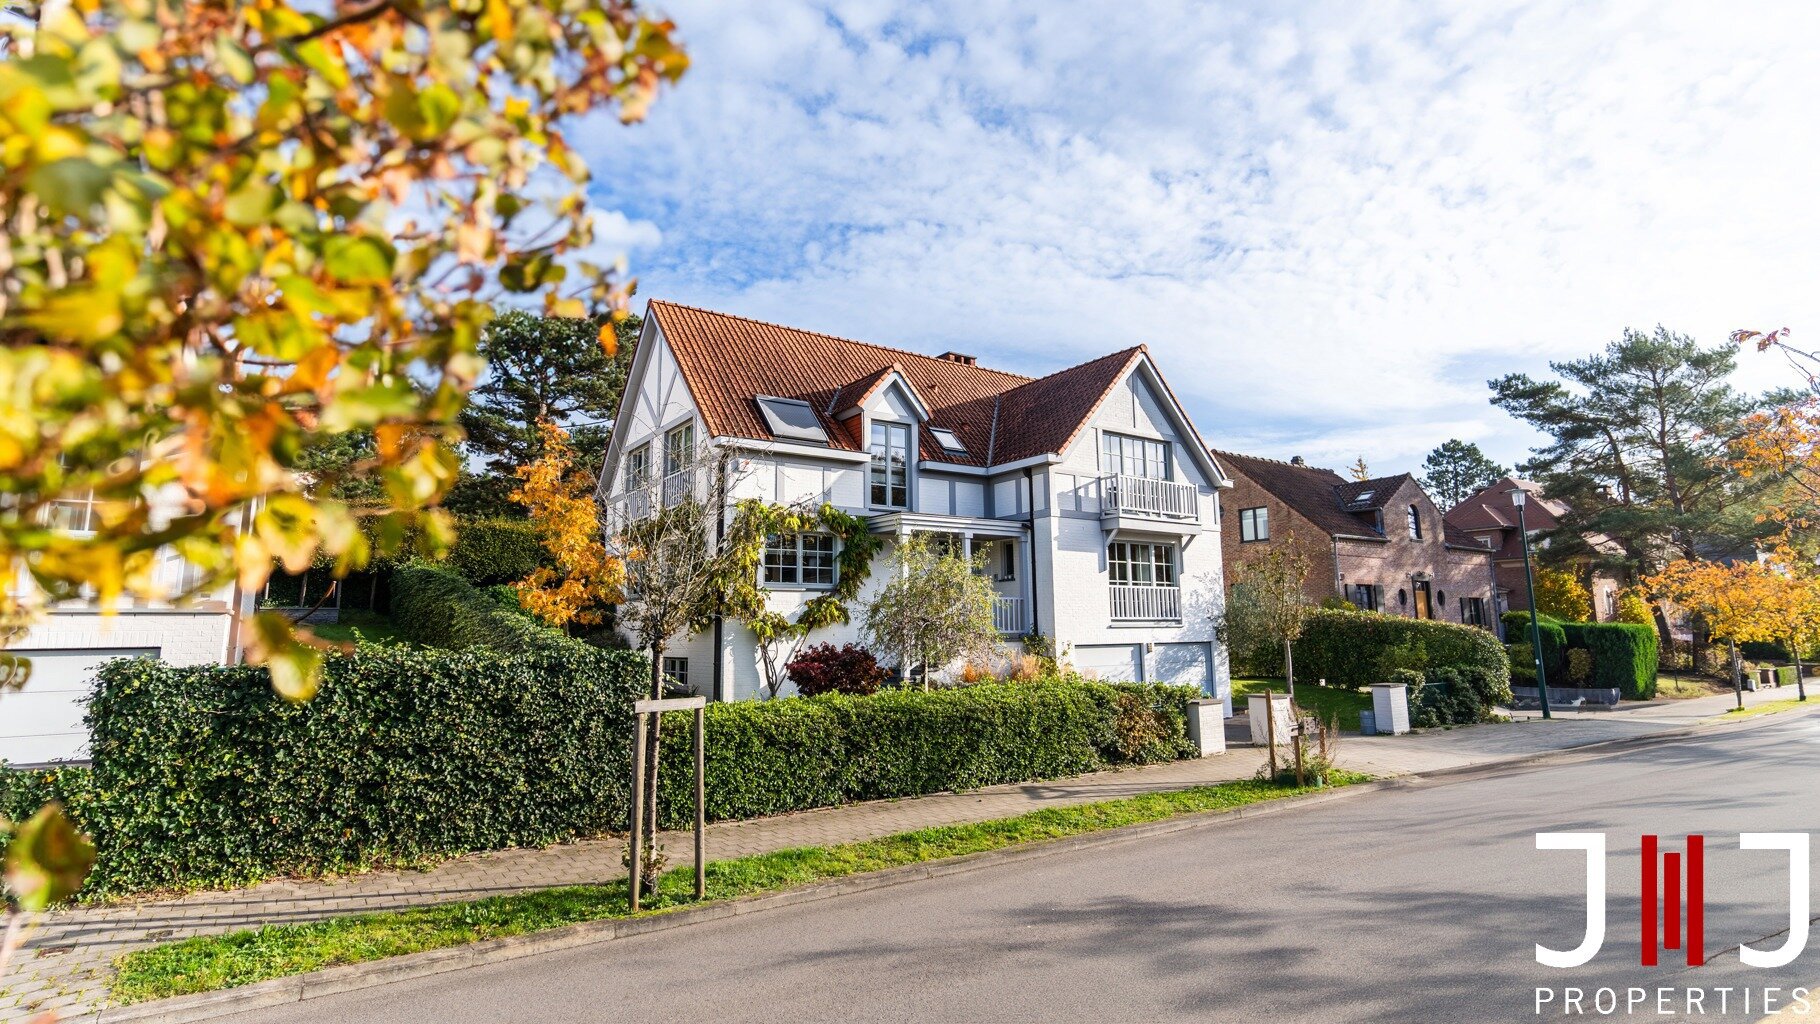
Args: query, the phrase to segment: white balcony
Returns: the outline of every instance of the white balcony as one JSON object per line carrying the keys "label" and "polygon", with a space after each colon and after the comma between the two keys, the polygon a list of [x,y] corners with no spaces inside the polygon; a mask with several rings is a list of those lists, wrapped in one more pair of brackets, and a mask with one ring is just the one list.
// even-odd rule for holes
{"label": "white balcony", "polygon": [[995,597],[993,603],[993,613],[994,625],[999,633],[1007,635],[1021,635],[1026,632],[1025,599],[1021,597]]}
{"label": "white balcony", "polygon": [[695,492],[696,475],[692,468],[685,468],[665,476],[662,481],[662,499],[664,507],[668,508],[676,505]]}
{"label": "white balcony", "polygon": [[1116,622],[1164,622],[1179,623],[1182,619],[1180,587],[1175,586],[1112,584],[1110,588],[1110,619]]}
{"label": "white balcony", "polygon": [[1172,532],[1199,532],[1199,491],[1193,484],[1120,474],[1101,477],[1101,515],[1108,528],[1114,529],[1139,523],[1167,523]]}

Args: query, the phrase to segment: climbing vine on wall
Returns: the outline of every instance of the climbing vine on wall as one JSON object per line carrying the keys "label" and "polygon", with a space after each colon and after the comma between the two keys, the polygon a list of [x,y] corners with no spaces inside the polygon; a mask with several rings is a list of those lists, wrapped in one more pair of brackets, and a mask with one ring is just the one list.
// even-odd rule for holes
{"label": "climbing vine on wall", "polygon": [[[721,595],[719,613],[742,621],[755,633],[772,695],[782,683],[778,676],[779,649],[783,645],[802,638],[814,630],[851,621],[850,605],[870,574],[872,561],[883,543],[869,531],[865,518],[851,515],[826,502],[816,509],[770,504],[750,498],[737,504],[719,571],[724,574],[715,590]],[[759,568],[768,535],[827,531],[839,540],[834,589],[808,600],[793,619],[769,608],[765,591],[759,586]]]}

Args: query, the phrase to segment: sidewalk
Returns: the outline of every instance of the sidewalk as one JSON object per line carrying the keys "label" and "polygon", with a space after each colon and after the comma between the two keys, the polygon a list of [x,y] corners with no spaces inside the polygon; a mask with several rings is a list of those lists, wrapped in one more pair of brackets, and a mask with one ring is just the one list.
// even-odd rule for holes
{"label": "sidewalk", "polygon": [[[241,890],[53,913],[40,920],[0,986],[0,1021],[22,1020],[46,1009],[58,1009],[65,1019],[105,1005],[112,960],[128,950],[180,938],[276,923],[298,923],[368,911],[473,899],[517,891],[610,880],[623,876],[619,841],[600,840],[465,856],[424,871],[381,871],[330,881],[276,881]],[[710,858],[722,859],[797,846],[853,842],[920,828],[1006,817],[1041,809],[1250,778],[1262,763],[1262,750],[1238,746],[1217,757],[1057,780],[816,810],[757,820],[710,825],[706,840]],[[1724,696],[1631,707],[1617,712],[1561,710],[1550,722],[1520,712],[1516,724],[1436,731],[1401,737],[1345,737],[1340,746],[1341,765],[1383,777],[1466,767],[1613,740],[1673,732],[1725,713],[1734,698]],[[1745,694],[1747,705],[1792,697],[1792,690]],[[666,836],[673,850],[686,852],[690,845],[686,833]]]}

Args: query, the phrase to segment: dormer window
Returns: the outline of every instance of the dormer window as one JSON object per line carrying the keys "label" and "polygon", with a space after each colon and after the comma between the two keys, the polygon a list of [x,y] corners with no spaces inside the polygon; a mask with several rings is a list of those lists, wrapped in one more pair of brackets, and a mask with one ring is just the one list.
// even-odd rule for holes
{"label": "dormer window", "polygon": [[945,428],[931,428],[930,433],[945,452],[956,454],[965,455],[967,450],[964,444],[953,430]]}
{"label": "dormer window", "polygon": [[874,422],[871,427],[870,504],[875,507],[908,508],[908,485],[911,433],[909,424],[890,422]]}
{"label": "dormer window", "polygon": [[758,396],[756,400],[772,436],[782,439],[826,446],[829,442],[828,436],[811,406],[804,401],[768,396]]}

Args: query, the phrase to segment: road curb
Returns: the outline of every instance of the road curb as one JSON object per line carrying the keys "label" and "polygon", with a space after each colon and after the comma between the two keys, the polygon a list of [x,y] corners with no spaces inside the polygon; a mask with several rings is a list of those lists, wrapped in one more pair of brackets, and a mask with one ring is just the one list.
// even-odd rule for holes
{"label": "road curb", "polygon": [[[630,919],[603,920],[333,968],[216,991],[109,1008],[64,1020],[64,1024],[183,1024],[481,966],[808,903],[1082,850],[1128,843],[1184,831],[1324,804],[1427,782],[1457,782],[1510,769],[1669,743],[1710,733],[1710,727],[1696,726],[1667,732],[1597,742],[1450,768],[1404,774],[1326,791],[1189,814],[1158,821],[893,868],[783,891]],[[1736,723],[1767,724],[1777,716],[1764,716]]]}

